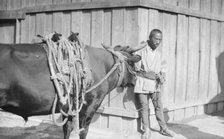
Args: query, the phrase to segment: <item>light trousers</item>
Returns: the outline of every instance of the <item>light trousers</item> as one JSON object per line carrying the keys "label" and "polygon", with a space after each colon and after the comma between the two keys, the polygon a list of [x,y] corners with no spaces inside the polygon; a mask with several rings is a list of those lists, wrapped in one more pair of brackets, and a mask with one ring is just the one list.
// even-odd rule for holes
{"label": "light trousers", "polygon": [[143,126],[144,129],[149,128],[150,130],[150,116],[149,103],[149,99],[151,98],[155,111],[155,115],[158,123],[160,127],[160,130],[164,130],[168,128],[167,127],[165,120],[164,121],[163,107],[161,99],[161,94],[160,92],[156,92],[154,93],[144,94],[140,93],[136,93],[138,101],[140,102],[140,106],[141,108],[140,113],[142,118]]}

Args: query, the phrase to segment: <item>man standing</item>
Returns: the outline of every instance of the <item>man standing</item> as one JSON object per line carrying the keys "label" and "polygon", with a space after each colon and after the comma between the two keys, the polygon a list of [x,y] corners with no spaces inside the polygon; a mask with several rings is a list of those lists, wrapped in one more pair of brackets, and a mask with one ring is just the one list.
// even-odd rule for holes
{"label": "man standing", "polygon": [[162,40],[162,33],[161,31],[157,29],[153,29],[150,33],[149,38],[147,41],[148,46],[145,47],[141,50],[136,52],[136,54],[140,55],[142,59],[142,60],[135,64],[135,69],[137,73],[136,83],[134,88],[134,92],[136,93],[138,101],[140,102],[141,108],[140,112],[142,117],[143,126],[144,132],[142,135],[142,139],[149,139],[151,134],[150,128],[149,111],[149,98],[153,99],[152,100],[155,111],[156,118],[159,124],[160,128],[160,132],[161,134],[166,136],[173,137],[173,133],[171,133],[168,129],[164,119],[162,102],[161,101],[160,85],[165,81],[165,74],[162,68],[161,54],[160,53],[157,49],[160,44]]}

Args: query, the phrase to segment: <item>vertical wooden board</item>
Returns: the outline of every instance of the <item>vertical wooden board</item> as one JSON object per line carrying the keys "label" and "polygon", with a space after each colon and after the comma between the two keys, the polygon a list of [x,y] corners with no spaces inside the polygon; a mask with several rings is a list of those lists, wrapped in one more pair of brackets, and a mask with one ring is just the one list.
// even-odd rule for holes
{"label": "vertical wooden board", "polygon": [[221,32],[220,41],[221,41],[220,44],[220,53],[217,58],[217,59],[219,62],[218,74],[218,78],[221,88],[221,93],[224,93],[224,23],[221,23],[221,29],[220,27]]}
{"label": "vertical wooden board", "polygon": [[201,19],[200,28],[200,51],[199,72],[199,89],[197,97],[197,100],[201,102],[205,102],[207,98],[208,89],[209,79],[209,73],[210,49],[210,23],[209,21],[205,19]]}
{"label": "vertical wooden board", "polygon": [[174,111],[174,121],[179,121],[183,119],[184,119],[185,114],[185,110],[183,109],[178,109]]}
{"label": "vertical wooden board", "polygon": [[208,99],[212,99],[217,95],[218,89],[218,82],[217,69],[218,67],[216,59],[219,47],[219,34],[220,36],[219,32],[218,23],[217,21],[211,21],[211,41],[210,58],[210,65],[209,82],[209,94]]}
{"label": "vertical wooden board", "polygon": [[104,15],[103,20],[104,18],[103,25],[103,43],[110,45],[111,45],[112,42],[111,41],[112,37],[111,39],[112,35],[111,37],[112,33],[112,11],[111,9],[108,9],[104,10]]}
{"label": "vertical wooden board", "polygon": [[[55,31],[59,33],[62,33],[64,36],[63,31],[63,27],[64,29],[63,24],[65,22],[65,23],[68,22],[63,20],[65,19],[63,19],[64,15],[63,12],[54,12],[53,15],[53,31]],[[53,0],[53,4],[60,4],[58,5],[65,3],[69,3],[69,1],[67,0],[63,1],[59,0]]]}
{"label": "vertical wooden board", "polygon": [[128,132],[133,132],[137,131],[137,126],[134,126],[134,122],[136,122],[135,119],[127,118],[123,117],[122,120],[122,130]]}
{"label": "vertical wooden board", "polygon": [[71,12],[63,12],[63,17],[62,32],[61,33],[66,37],[68,37],[71,33]]}
{"label": "vertical wooden board", "polygon": [[101,114],[100,119],[101,123],[100,121],[100,128],[104,129],[108,128],[109,124],[108,125],[109,120],[109,116],[104,114]]}
{"label": "vertical wooden board", "polygon": [[[43,16],[45,16],[44,31],[44,35],[46,35],[53,32],[52,30],[53,26],[52,28],[53,25],[52,24],[53,18],[53,14],[51,13],[45,13],[45,15]],[[53,1],[54,0],[45,0],[44,3],[46,5],[51,5]]]}
{"label": "vertical wooden board", "polygon": [[189,0],[190,4],[189,2],[189,8],[195,10],[200,10],[200,0]]}
{"label": "vertical wooden board", "polygon": [[206,112],[206,106],[204,105],[198,105],[197,107],[196,114],[199,115],[204,115]]}
{"label": "vertical wooden board", "polygon": [[219,56],[222,55],[223,51],[222,53],[223,49],[221,45],[222,41],[222,32],[221,28],[222,30],[222,26],[221,22],[217,22],[218,30],[217,39],[217,43],[218,47],[217,45],[216,61],[217,68],[216,70],[218,82],[218,86],[217,95],[222,92],[221,83],[220,79],[222,78],[220,78],[222,75],[222,73],[220,73],[220,69],[224,67],[220,67],[222,66],[222,62],[220,61]]}
{"label": "vertical wooden board", "polygon": [[163,40],[162,51],[163,61],[166,61],[166,65],[165,69],[166,73],[166,82],[164,85],[164,92],[162,93],[162,97],[164,101],[165,104],[172,104],[174,103],[175,87],[175,64],[176,60],[175,56],[176,42],[176,30],[177,24],[176,15],[169,14],[163,13]]}
{"label": "vertical wooden board", "polygon": [[118,45],[116,44],[124,45],[125,40],[124,25],[124,19],[125,15],[124,17],[125,10],[123,9],[113,9],[112,14],[112,45]]}
{"label": "vertical wooden board", "polygon": [[84,0],[71,0],[72,3],[81,2]]}
{"label": "vertical wooden board", "polygon": [[[112,14],[112,44],[113,46],[118,44],[123,45],[124,45],[125,40],[124,25],[124,18],[126,14],[124,9],[113,9]],[[109,99],[110,103],[109,101],[110,108],[111,107],[123,108],[123,103],[122,105],[124,93],[118,92],[120,90],[114,89],[111,93],[110,91]],[[109,128],[113,129],[117,129],[120,130],[122,127],[122,118],[120,117],[114,116],[110,116],[109,119]],[[115,122],[117,123],[116,125],[114,124]]]}
{"label": "vertical wooden board", "polygon": [[46,15],[45,22],[45,35],[46,35],[53,32],[53,14],[51,13],[46,13],[45,17]]}
{"label": "vertical wooden board", "polygon": [[7,3],[7,10],[15,10],[20,8],[21,6],[21,0],[8,0]]}
{"label": "vertical wooden board", "polygon": [[91,26],[91,46],[101,48],[101,44],[103,41],[103,26],[104,22],[103,24],[104,19],[103,10],[94,10],[92,11]]}
{"label": "vertical wooden board", "polygon": [[45,13],[40,13],[36,14],[36,32],[37,36],[38,34],[44,36],[45,34],[44,35],[45,29]]}
{"label": "vertical wooden board", "polygon": [[85,10],[87,11],[83,11],[82,16],[83,16],[82,19],[82,30],[81,28],[82,32],[81,37],[84,43],[88,45],[90,45],[90,40],[91,42],[90,38],[91,34],[91,11],[89,10]]}
{"label": "vertical wooden board", "polygon": [[191,118],[195,116],[196,115],[195,111],[196,107],[192,106],[193,107],[189,107],[185,108],[185,117],[183,118]]}
{"label": "vertical wooden board", "polygon": [[72,11],[71,14],[71,31],[75,33],[79,33],[81,36],[82,33],[82,29],[81,31],[82,27],[82,12],[80,11]]}
{"label": "vertical wooden board", "polygon": [[217,15],[221,14],[221,7],[222,9],[221,5],[222,7],[221,0],[211,0],[211,13]]}
{"label": "vertical wooden board", "polygon": [[161,13],[160,13],[156,10],[150,9],[149,12],[149,26],[148,24],[149,29],[148,27],[149,32],[149,34],[151,30],[157,28],[157,29],[161,29],[162,31],[162,27],[163,21],[162,22],[163,18]]}
{"label": "vertical wooden board", "polygon": [[29,32],[29,42],[32,42],[36,34],[36,15],[35,14],[31,14],[29,17],[29,30],[28,28]]}
{"label": "vertical wooden board", "polygon": [[221,5],[221,15],[224,16],[224,1],[222,0]]}
{"label": "vertical wooden board", "polygon": [[[29,30],[28,28],[29,33],[28,42],[32,42],[36,34],[36,14],[29,14],[29,18],[26,20],[29,20],[29,27],[28,25]],[[29,0],[29,6],[35,6],[36,2],[35,0]]]}
{"label": "vertical wooden board", "polygon": [[[110,9],[106,9],[105,11],[104,9],[103,20],[104,18],[103,25],[103,39],[102,41],[104,44],[111,45],[112,42],[111,41],[112,37],[111,39],[112,35],[112,10]],[[106,95],[102,103],[103,105],[108,107],[109,105],[110,93]]]}
{"label": "vertical wooden board", "polygon": [[15,29],[15,22],[6,21],[2,21],[0,24],[0,38],[1,36],[0,41],[2,43],[15,43],[14,37],[15,33],[14,31]]}
{"label": "vertical wooden board", "polygon": [[[147,9],[139,8],[138,10],[132,11],[136,13],[137,11],[137,16],[139,17],[136,17],[136,14],[129,13],[132,15],[128,16],[133,18],[133,19],[130,25],[132,26],[129,27],[130,32],[127,33],[126,37],[126,39],[128,38],[128,39],[133,42],[130,42],[130,46],[131,45],[137,45],[135,44],[142,42],[140,41],[144,41],[148,40],[148,36],[149,32],[148,28],[149,28],[148,24],[149,20],[149,10]],[[131,35],[132,36],[128,37],[127,36],[131,33]],[[127,22],[130,23],[130,22],[131,21]],[[136,33],[137,31],[138,33],[138,34]],[[135,38],[137,39],[134,39]],[[137,41],[139,42],[136,42]]]}
{"label": "vertical wooden board", "polygon": [[188,19],[186,16],[182,15],[178,15],[177,28],[177,39],[176,58],[176,79],[175,86],[176,84],[175,91],[175,103],[180,104],[184,104],[185,102],[186,89],[187,77],[187,67],[188,49]]}
{"label": "vertical wooden board", "polygon": [[180,7],[187,8],[189,7],[189,2],[188,1],[190,0],[179,0],[177,5]]}
{"label": "vertical wooden board", "polygon": [[163,3],[167,5],[170,5],[177,6],[178,2],[178,0],[164,0]]}
{"label": "vertical wooden board", "polygon": [[204,12],[210,13],[211,11],[211,0],[201,0],[201,11]]}
{"label": "vertical wooden board", "polygon": [[[28,14],[24,20],[21,20],[21,35],[20,33],[21,37],[21,41],[19,42],[24,43],[28,43],[29,41],[29,36],[28,38],[29,34],[29,23],[30,15]],[[23,8],[29,5],[29,1],[27,0],[23,0],[22,3],[21,7],[22,5],[22,9]]]}
{"label": "vertical wooden board", "polygon": [[199,63],[199,19],[193,17],[189,17],[189,29],[188,52],[188,66],[187,83],[187,90],[186,99],[188,103],[188,104],[192,104],[195,100],[197,96],[198,92],[198,81]]}
{"label": "vertical wooden board", "polygon": [[0,10],[6,10],[7,8],[7,0],[0,0]]}
{"label": "vertical wooden board", "polygon": [[59,33],[62,33],[63,29],[62,24],[63,26],[63,16],[62,12],[54,12],[53,15],[53,31],[55,31]]}

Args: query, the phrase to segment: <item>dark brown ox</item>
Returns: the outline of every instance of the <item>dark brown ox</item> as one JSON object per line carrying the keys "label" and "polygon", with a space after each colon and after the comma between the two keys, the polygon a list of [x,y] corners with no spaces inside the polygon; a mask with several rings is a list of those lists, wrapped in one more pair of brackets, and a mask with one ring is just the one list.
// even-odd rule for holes
{"label": "dark brown ox", "polygon": [[[53,83],[50,79],[50,74],[47,59],[46,53],[43,47],[44,43],[37,44],[0,44],[0,106],[3,110],[22,116],[25,120],[30,116],[51,114],[51,112],[56,91],[54,87]],[[117,87],[118,78],[119,78],[118,70],[115,70],[102,84],[95,89],[85,95],[86,104],[84,104],[79,114],[80,118],[80,129],[83,128],[85,129],[80,133],[80,139],[85,139],[87,134],[89,125],[94,114],[100,105],[106,95],[113,89]],[[90,68],[92,72],[94,83],[98,82],[108,73],[115,63],[116,58],[113,54],[106,50],[101,48],[97,48],[86,46],[85,48],[87,51],[89,57],[88,62]],[[73,128],[73,121],[69,120],[63,127],[64,134],[64,138],[68,139]],[[121,86],[127,86],[130,82],[134,76],[127,70],[127,67],[125,67],[124,77]],[[137,56],[137,60],[130,57],[126,59],[129,63],[134,61],[136,62],[141,59]]]}

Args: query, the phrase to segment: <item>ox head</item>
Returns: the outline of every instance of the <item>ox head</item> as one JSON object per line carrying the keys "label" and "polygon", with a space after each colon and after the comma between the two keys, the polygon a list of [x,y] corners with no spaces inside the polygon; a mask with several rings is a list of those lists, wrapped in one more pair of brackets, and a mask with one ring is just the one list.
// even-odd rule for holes
{"label": "ox head", "polygon": [[136,47],[124,46],[118,45],[114,47],[109,46],[102,44],[103,47],[107,50],[113,53],[114,53],[118,52],[122,54],[122,57],[124,65],[122,71],[123,73],[122,78],[123,76],[122,83],[119,85],[122,87],[130,86],[135,84],[136,74],[134,68],[134,64],[140,61],[142,57],[134,53],[144,48],[147,44],[148,43],[143,42]]}

